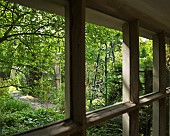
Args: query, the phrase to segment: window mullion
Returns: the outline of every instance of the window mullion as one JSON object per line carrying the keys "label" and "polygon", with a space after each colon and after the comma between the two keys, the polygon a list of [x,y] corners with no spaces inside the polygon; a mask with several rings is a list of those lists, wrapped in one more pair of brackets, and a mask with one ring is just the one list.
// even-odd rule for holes
{"label": "window mullion", "polygon": [[69,17],[70,45],[70,55],[69,53],[70,59],[70,116],[73,121],[79,125],[81,129],[78,129],[79,133],[73,134],[74,136],[79,135],[84,136],[86,131],[86,125],[85,127],[86,122],[86,118],[85,99],[85,0],[70,0],[69,13]]}
{"label": "window mullion", "polygon": [[[165,49],[165,35],[163,32],[159,34],[153,36],[154,46],[154,53],[153,60],[154,64],[153,71],[153,88],[154,92],[159,92],[163,94],[166,94],[166,66]],[[165,136],[166,134],[166,98],[164,98],[157,101],[156,100],[153,104],[153,135],[156,136]]]}
{"label": "window mullion", "polygon": [[[123,101],[130,101],[138,105],[139,103],[139,23],[136,19],[135,21],[129,23],[129,25],[125,24],[123,27],[124,41],[123,48]],[[139,109],[136,109],[132,111],[123,115],[123,135],[126,136],[138,136],[139,130]]]}

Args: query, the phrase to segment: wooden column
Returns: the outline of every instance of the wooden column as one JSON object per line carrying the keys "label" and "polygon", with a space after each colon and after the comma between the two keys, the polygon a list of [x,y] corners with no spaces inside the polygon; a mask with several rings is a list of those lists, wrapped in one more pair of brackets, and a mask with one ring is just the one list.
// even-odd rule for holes
{"label": "wooden column", "polygon": [[[153,38],[154,47],[153,50],[153,88],[154,92],[159,92],[165,94],[166,94],[166,64],[165,47],[165,35],[163,32],[156,35]],[[153,135],[156,136],[165,136],[166,134],[166,98],[164,98],[160,100],[153,103]]]}
{"label": "wooden column", "polygon": [[[123,37],[122,54],[123,59],[122,57],[123,64],[122,66],[123,82],[123,102],[127,102],[130,101],[130,44],[129,40],[130,42],[129,33],[129,24],[127,23],[123,25]],[[130,127],[129,129],[130,125],[129,115],[130,114],[126,113],[124,114],[123,115],[122,121],[123,127],[123,136],[129,136],[130,132],[129,134]]]}
{"label": "wooden column", "polygon": [[[124,40],[123,49],[123,101],[125,102],[130,101],[136,104],[140,103],[139,102],[139,23],[136,19],[135,21],[129,23],[129,25],[127,24],[126,23],[123,27],[123,42]],[[139,110],[137,109],[123,115],[123,135],[126,136],[138,136],[139,130]]]}
{"label": "wooden column", "polygon": [[70,88],[70,78],[71,80],[70,74],[71,70],[69,69],[71,69],[70,64],[70,6],[68,2],[65,6],[65,26],[66,24],[65,31],[66,35],[65,40],[66,41],[65,46],[65,118],[70,118],[70,111],[71,113],[70,108],[71,106],[70,101],[71,103],[70,96],[71,98],[70,91],[71,93]]}
{"label": "wooden column", "polygon": [[55,65],[55,74],[56,78],[55,81],[57,92],[60,88],[61,82],[61,71],[60,66],[61,68],[60,64],[56,64],[58,65]]}
{"label": "wooden column", "polygon": [[86,125],[85,127],[86,122],[86,118],[85,99],[85,0],[70,0],[69,7],[69,27],[70,35],[69,33],[70,41],[70,51],[69,55],[70,59],[70,65],[69,63],[70,69],[70,118],[81,127],[76,134],[73,134],[73,136],[85,136],[86,132]]}
{"label": "wooden column", "polygon": [[168,122],[167,120],[168,126],[168,130],[167,131],[169,132],[167,132],[170,136],[170,97],[168,97]]}

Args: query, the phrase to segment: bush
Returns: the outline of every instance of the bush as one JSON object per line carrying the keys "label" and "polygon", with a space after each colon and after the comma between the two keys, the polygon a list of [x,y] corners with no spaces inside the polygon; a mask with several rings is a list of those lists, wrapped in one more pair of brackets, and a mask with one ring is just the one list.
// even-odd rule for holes
{"label": "bush", "polygon": [[87,132],[86,135],[89,136],[120,136],[122,135],[122,131],[121,118],[116,118],[118,119],[112,119],[106,122],[104,122],[88,129],[87,128]]}
{"label": "bush", "polygon": [[1,121],[0,119],[2,126],[2,135],[9,135],[21,132],[34,128],[40,127],[52,122],[63,119],[64,117],[64,116],[51,109],[39,109],[37,110],[25,110],[13,112],[13,113],[9,111],[2,114],[1,114],[2,116]]}
{"label": "bush", "polygon": [[30,109],[31,108],[29,104],[30,103],[23,102],[19,100],[15,100],[11,98],[12,99],[8,99],[4,101],[0,100],[0,110],[3,112],[9,112],[14,113],[12,112],[20,111],[26,109]]}
{"label": "bush", "polygon": [[0,97],[0,136],[6,136],[21,132],[34,128],[40,127],[58,120],[64,119],[64,115],[59,113],[52,109],[33,109],[31,108],[29,103],[23,102],[22,101],[13,99],[9,94],[5,93]]}

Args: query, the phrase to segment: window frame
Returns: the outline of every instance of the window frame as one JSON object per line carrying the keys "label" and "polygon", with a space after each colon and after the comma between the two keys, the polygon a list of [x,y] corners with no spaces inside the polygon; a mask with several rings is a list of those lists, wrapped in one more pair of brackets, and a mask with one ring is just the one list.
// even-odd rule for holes
{"label": "window frame", "polygon": [[[168,98],[170,94],[170,91],[166,91],[165,80],[165,47],[166,39],[169,39],[163,31],[159,33],[154,32],[149,30],[147,25],[140,25],[141,20],[135,20],[130,22],[122,20],[121,23],[122,28],[120,28],[123,32],[124,37],[123,38],[124,43],[123,46],[123,54],[125,55],[123,58],[123,80],[124,84],[123,91],[123,102],[116,104],[97,110],[86,113],[85,104],[85,17],[86,19],[85,12],[86,6],[91,7],[90,5],[86,5],[85,0],[56,0],[45,1],[37,0],[36,4],[30,1],[16,0],[8,0],[17,3],[34,8],[41,9],[48,11],[48,7],[42,6],[48,2],[49,6],[54,4],[60,6],[65,7],[66,25],[66,83],[66,103],[67,115],[66,115],[69,119],[59,122],[54,123],[47,126],[42,127],[18,134],[16,135],[29,136],[39,135],[46,136],[60,136],[64,135],[79,136],[77,135],[85,136],[87,128],[121,115],[123,115],[123,135],[128,136],[137,136],[139,132],[139,108],[147,104],[154,103],[153,109],[153,113],[158,113],[153,115],[153,130],[154,136],[158,135],[165,136],[166,134],[166,98]],[[154,66],[154,72],[153,81],[154,90],[158,90],[158,92],[154,91],[154,92],[141,97],[139,97],[139,83],[135,80],[139,78],[139,53],[135,54],[139,49],[139,32],[143,32],[140,34],[153,39],[154,43],[154,54],[153,58]],[[60,11],[55,9],[53,5],[53,9],[49,11],[52,12],[57,13]],[[110,11],[108,9],[107,13]]]}

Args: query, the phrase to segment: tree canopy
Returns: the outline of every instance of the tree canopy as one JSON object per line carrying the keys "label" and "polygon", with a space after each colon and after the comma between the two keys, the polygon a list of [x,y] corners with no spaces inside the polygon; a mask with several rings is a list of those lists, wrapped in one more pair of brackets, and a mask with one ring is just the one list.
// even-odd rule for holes
{"label": "tree canopy", "polygon": [[32,87],[39,81],[43,74],[54,76],[54,66],[60,61],[64,61],[64,55],[59,55],[59,54],[64,54],[65,32],[65,22],[64,17],[59,16],[41,11],[32,9],[12,3],[1,0],[0,5],[1,10],[0,11],[0,18],[1,22],[0,27],[0,45],[1,43],[0,50],[1,51],[0,58],[0,76],[5,79],[10,77],[11,70],[15,70],[15,73],[22,75],[25,79],[28,85]]}

